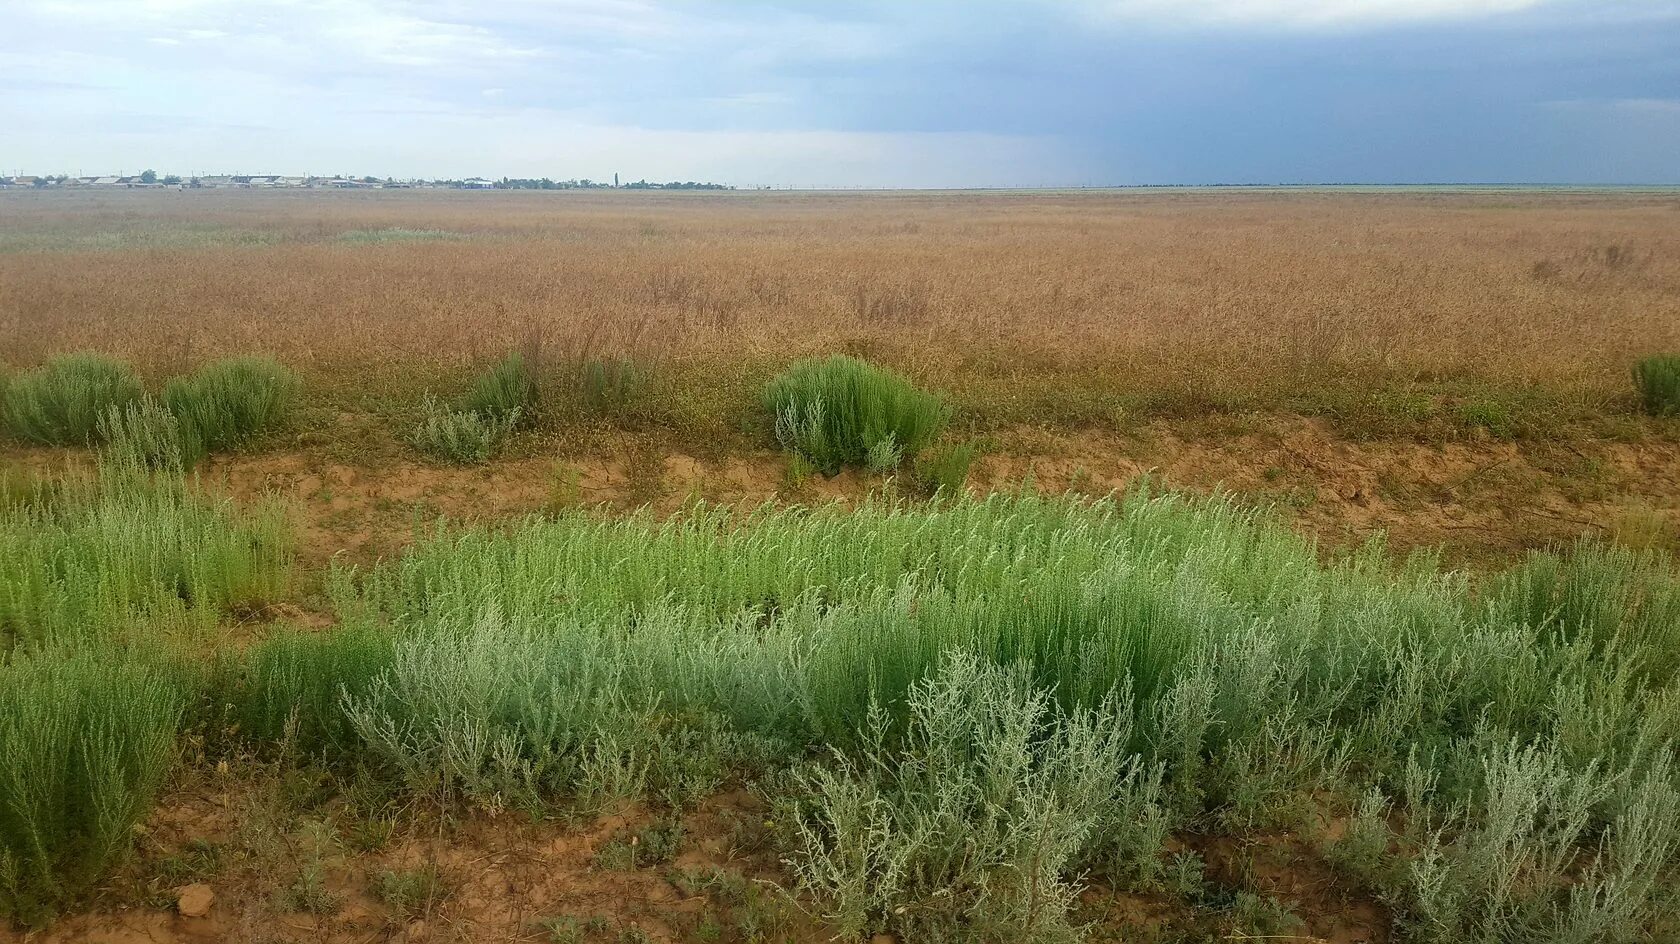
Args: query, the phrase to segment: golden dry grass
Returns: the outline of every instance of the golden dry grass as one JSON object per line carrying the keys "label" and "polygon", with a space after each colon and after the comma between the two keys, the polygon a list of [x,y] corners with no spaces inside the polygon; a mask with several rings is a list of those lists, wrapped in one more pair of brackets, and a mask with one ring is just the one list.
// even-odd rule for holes
{"label": "golden dry grass", "polygon": [[[421,377],[483,361],[539,337],[565,351],[635,348],[677,364],[766,363],[837,349],[861,351],[948,387],[1099,388],[1138,397],[1230,398],[1271,407],[1347,382],[1361,389],[1479,384],[1517,390],[1540,387],[1594,407],[1627,403],[1631,361],[1651,351],[1680,349],[1680,197],[1658,194],[1226,192],[981,194],[207,192],[0,194],[0,362],[21,367],[60,351],[89,348],[125,356],[153,375],[227,353],[271,352],[317,380],[365,381],[369,371]],[[343,240],[344,232],[438,230],[451,238]]]}

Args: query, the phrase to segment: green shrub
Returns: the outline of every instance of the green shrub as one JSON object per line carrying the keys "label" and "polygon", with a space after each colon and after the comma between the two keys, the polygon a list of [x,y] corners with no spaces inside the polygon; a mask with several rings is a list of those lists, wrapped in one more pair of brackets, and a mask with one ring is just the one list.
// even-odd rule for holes
{"label": "green shrub", "polygon": [[488,415],[470,410],[457,410],[428,395],[422,405],[422,419],[409,435],[408,442],[421,452],[458,464],[484,463],[499,451],[521,415],[518,408],[501,415]]}
{"label": "green shrub", "polygon": [[531,415],[538,403],[539,391],[535,375],[520,354],[514,352],[487,371],[479,375],[460,402],[458,410],[476,414],[487,421],[505,422],[511,427],[514,417]]}
{"label": "green shrub", "polygon": [[947,444],[936,448],[916,460],[914,470],[916,480],[929,495],[944,494],[954,496],[963,493],[971,466],[978,453],[977,447],[971,443]]}
{"label": "green shrub", "polygon": [[182,472],[203,458],[206,451],[195,430],[186,428],[175,415],[149,396],[122,406],[112,406],[99,418],[99,436],[105,442],[104,453],[109,461],[122,466],[139,469]]}
{"label": "green shrub", "polygon": [[379,872],[373,888],[378,898],[389,907],[394,916],[405,922],[430,914],[447,894],[440,873],[434,864],[417,869]]}
{"label": "green shrub", "polygon": [[67,479],[42,500],[0,508],[0,653],[10,645],[44,644],[68,638],[109,638],[132,626],[179,618],[198,628],[212,623],[232,608],[270,600],[285,586],[292,553],[283,510],[268,503],[244,512],[226,500],[211,500],[171,474],[149,475],[143,470],[106,462],[94,483]]}
{"label": "green shrub", "polygon": [[803,884],[832,902],[832,918],[845,938],[890,928],[904,940],[1025,941],[1078,941],[1067,914],[1080,889],[1070,878],[1096,842],[1108,812],[1139,771],[1128,755],[1130,716],[1109,711],[1058,716],[1047,693],[1035,688],[1026,673],[982,665],[969,656],[957,656],[908,693],[908,722],[902,733],[892,732],[882,711],[872,711],[857,762],[841,755],[836,765],[811,768],[796,777],[794,866]]}
{"label": "green shrub", "polygon": [[180,679],[132,657],[96,651],[52,651],[0,665],[0,914],[26,925],[42,925],[97,883],[128,849],[134,826],[143,818],[168,769],[187,694]]}
{"label": "green shrub", "polygon": [[802,361],[771,382],[764,393],[764,403],[776,418],[776,434],[784,447],[803,455],[827,475],[834,475],[845,465],[866,466],[877,472],[893,469],[902,459],[914,457],[936,437],[948,421],[949,411],[937,396],[921,391],[896,375],[851,357],[839,355],[827,359]]}
{"label": "green shrub", "polygon": [[294,374],[276,361],[262,356],[226,359],[206,365],[190,376],[169,381],[164,392],[164,402],[180,422],[185,435],[210,452],[237,446],[251,437],[274,427],[286,416],[299,385]]}
{"label": "green shrub", "polygon": [[578,390],[583,410],[592,415],[609,415],[622,412],[632,405],[646,388],[648,380],[647,370],[641,363],[631,358],[608,357],[587,359],[578,367]]}
{"label": "green shrub", "polygon": [[8,427],[19,437],[36,442],[59,445],[89,443],[97,436],[99,419],[112,407],[121,408],[141,398],[144,392],[140,381],[129,367],[105,356],[94,354],[74,354],[55,358],[42,367],[14,376],[6,386],[5,410]]}
{"label": "green shrub", "polygon": [[1646,412],[1656,415],[1680,415],[1680,355],[1668,354],[1648,357],[1640,361],[1634,369],[1634,377]]}

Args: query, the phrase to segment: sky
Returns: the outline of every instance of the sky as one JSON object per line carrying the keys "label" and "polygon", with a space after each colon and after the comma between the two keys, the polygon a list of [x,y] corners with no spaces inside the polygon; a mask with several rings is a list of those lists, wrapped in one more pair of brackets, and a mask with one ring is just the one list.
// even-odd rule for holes
{"label": "sky", "polygon": [[717,181],[743,187],[1011,187],[1234,183],[1680,183],[1680,0],[560,0],[6,0],[0,22],[0,173],[269,173],[439,177],[490,176]]}

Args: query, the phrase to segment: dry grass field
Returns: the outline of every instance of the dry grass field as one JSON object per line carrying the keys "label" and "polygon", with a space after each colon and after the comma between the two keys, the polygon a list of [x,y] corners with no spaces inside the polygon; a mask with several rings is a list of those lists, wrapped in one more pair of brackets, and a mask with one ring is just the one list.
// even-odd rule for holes
{"label": "dry grass field", "polygon": [[679,364],[757,366],[833,349],[858,349],[945,388],[1102,393],[1146,404],[1339,407],[1356,392],[1544,397],[1568,418],[1625,404],[1629,364],[1641,354],[1680,346],[1680,197],[1663,194],[1225,192],[994,194],[285,193],[173,192],[99,194],[7,194],[0,198],[0,357],[15,367],[65,349],[105,349],[158,373],[225,352],[270,351],[317,381],[362,378],[371,370],[411,377],[485,361],[539,337],[560,348],[630,349]]}
{"label": "dry grass field", "polygon": [[[0,942],[608,942],[1043,941],[1604,942],[1670,939],[1680,926],[1679,684],[1680,417],[1646,415],[1631,377],[1639,358],[1680,349],[1680,194],[1653,192],[1231,190],[1060,193],[0,192],[0,379],[81,350],[120,358],[168,408],[129,415],[180,435],[180,377],[220,358],[267,354],[298,375],[297,402],[277,428],[174,464],[108,446],[0,441]],[[936,495],[916,458],[818,475],[763,392],[793,362],[842,352],[890,369],[943,399],[968,496]],[[516,352],[531,369],[542,409],[505,412],[504,445],[454,465],[415,431],[481,391],[483,371]],[[600,409],[580,377],[598,364],[634,364],[634,395]]]}
{"label": "dry grass field", "polygon": [[[1628,371],[1638,356],[1680,348],[1680,196],[1659,193],[1245,191],[895,194],[170,191],[0,194],[0,367],[25,368],[55,353],[89,348],[123,357],[153,381],[219,355],[269,352],[303,375],[306,406],[292,457],[237,459],[227,473],[243,488],[297,488],[334,496],[314,520],[323,553],[379,554],[401,542],[411,508],[469,516],[527,510],[568,491],[579,500],[676,505],[693,492],[733,501],[788,492],[756,398],[764,382],[797,357],[845,350],[896,369],[954,401],[957,429],[987,443],[977,482],[1107,490],[1152,469],[1174,486],[1252,492],[1333,543],[1356,542],[1383,528],[1400,547],[1448,543],[1456,553],[1504,555],[1588,531],[1666,532],[1679,502],[1672,425],[1639,418]],[[648,365],[653,393],[617,424],[560,424],[515,443],[524,464],[486,472],[427,468],[399,441],[426,390],[459,390],[469,372],[513,350],[535,351],[549,365],[624,354]]]}

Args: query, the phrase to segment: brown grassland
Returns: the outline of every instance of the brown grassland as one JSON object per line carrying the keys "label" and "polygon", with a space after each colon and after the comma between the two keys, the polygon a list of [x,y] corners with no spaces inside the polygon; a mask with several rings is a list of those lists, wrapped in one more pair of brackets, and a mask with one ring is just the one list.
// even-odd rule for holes
{"label": "brown grassland", "polygon": [[[106,352],[133,364],[151,387],[217,356],[270,353],[302,377],[301,407],[283,430],[205,464],[201,479],[243,501],[279,494],[299,539],[299,578],[287,595],[225,627],[237,646],[281,623],[318,629],[334,622],[330,571],[392,558],[438,518],[492,522],[579,506],[672,513],[693,500],[815,502],[907,493],[901,483],[850,471],[832,479],[790,471],[758,399],[764,384],[796,358],[844,351],[893,369],[952,403],[954,437],[980,446],[970,488],[1106,494],[1147,477],[1190,492],[1232,491],[1240,503],[1265,505],[1334,554],[1384,532],[1393,556],[1424,547],[1475,571],[1587,535],[1638,548],[1680,548],[1680,419],[1642,416],[1629,373],[1640,356],[1680,349],[1680,193],[1642,192],[1237,190],[931,193],[327,192],[207,191],[0,193],[0,376],[73,350]],[[325,785],[318,771],[256,758],[230,769],[188,736],[185,762],[136,836],[138,855],[102,886],[90,908],[31,938],[0,925],[0,941],[522,941],[825,940],[831,933],[802,902],[758,891],[787,876],[765,842],[763,797],[724,790],[679,814],[683,851],[637,867],[638,844],[671,825],[646,801],[575,821],[485,815],[379,796],[379,816],[363,816],[360,784]],[[451,467],[420,456],[404,441],[426,392],[458,393],[475,371],[517,350],[554,378],[589,358],[627,357],[645,366],[649,389],[633,408],[607,419],[551,410],[487,465]],[[1306,920],[1290,940],[1390,941],[1388,904],[1349,887],[1308,846],[1338,838],[1347,818],[1330,817],[1315,832],[1172,837],[1171,851],[1288,904]],[[1087,895],[1078,905],[1101,939],[1195,940],[1168,934],[1179,913],[1161,897]],[[0,444],[4,479],[90,466],[87,449]],[[216,887],[217,911],[201,920],[175,915],[176,887],[203,880]]]}
{"label": "brown grassland", "polygon": [[[756,402],[762,383],[796,357],[844,350],[897,369],[955,402],[958,430],[986,446],[977,481],[1108,490],[1152,469],[1176,486],[1254,492],[1335,544],[1385,528],[1400,547],[1449,543],[1458,557],[1498,556],[1588,530],[1666,534],[1677,502],[1673,424],[1639,418],[1628,370],[1640,355],[1680,348],[1680,198],[1670,193],[1231,191],[937,194],[305,192],[14,193],[0,199],[0,368],[25,368],[54,353],[91,348],[126,358],[153,381],[219,355],[269,352],[303,375],[307,405],[292,454],[226,462],[236,487],[297,487],[334,496],[317,520],[321,552],[381,553],[406,529],[406,505],[467,516],[522,510],[568,490],[580,499],[674,505],[691,494],[758,499],[788,491]],[[552,426],[515,444],[519,464],[490,471],[427,468],[399,441],[425,389],[447,392],[509,350],[539,351],[550,365],[624,354],[651,364],[656,393],[620,423]]]}

